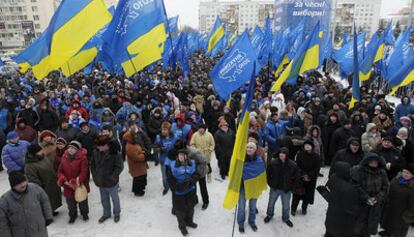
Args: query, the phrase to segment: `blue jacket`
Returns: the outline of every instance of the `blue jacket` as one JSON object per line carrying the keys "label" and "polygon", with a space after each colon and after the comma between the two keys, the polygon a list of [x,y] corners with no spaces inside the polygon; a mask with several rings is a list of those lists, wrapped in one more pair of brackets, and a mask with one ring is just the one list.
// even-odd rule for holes
{"label": "blue jacket", "polygon": [[6,108],[2,108],[1,110],[0,108],[0,130],[5,130],[7,127],[7,123],[8,117],[7,119],[8,111]]}
{"label": "blue jacket", "polygon": [[159,156],[162,165],[164,163],[168,156],[168,152],[172,150],[177,139],[173,136],[167,137],[168,138],[162,137],[159,136],[161,135],[157,135],[156,138],[156,144],[161,148],[160,157]]}
{"label": "blue jacket", "polygon": [[[414,106],[411,102],[410,98],[407,96],[403,96],[401,100],[401,104],[399,104],[396,108],[394,115],[394,122],[398,122],[399,121],[401,117],[405,116],[409,116],[414,110]],[[403,99],[408,97],[409,101],[407,104],[403,104]]]}
{"label": "blue jacket", "polygon": [[279,145],[277,140],[280,136],[284,135],[286,131],[286,127],[292,127],[294,118],[292,116],[288,121],[282,120],[280,120],[276,122],[270,121],[266,123],[265,130],[265,137],[271,150],[275,150],[279,148]]}
{"label": "blue jacket", "polygon": [[[191,177],[195,175],[196,171],[196,165],[194,160],[189,160],[190,164],[186,166],[182,165],[176,165],[176,161],[172,161],[169,163],[171,172],[174,177],[177,181],[178,185],[182,184],[190,180]],[[188,189],[180,191],[176,190],[175,193],[180,196],[184,195],[192,191],[196,188],[194,183]]]}
{"label": "blue jacket", "polygon": [[186,143],[188,138],[188,135],[191,129],[191,126],[187,124],[186,124],[181,128],[177,126],[175,122],[172,125],[172,131],[174,135],[177,140],[181,139],[184,143]]}
{"label": "blue jacket", "polygon": [[29,142],[22,140],[17,143],[18,144],[7,143],[3,148],[1,155],[3,162],[3,163],[6,168],[8,172],[15,171],[20,171],[24,170],[24,165],[25,155],[27,151],[27,149],[30,144]]}

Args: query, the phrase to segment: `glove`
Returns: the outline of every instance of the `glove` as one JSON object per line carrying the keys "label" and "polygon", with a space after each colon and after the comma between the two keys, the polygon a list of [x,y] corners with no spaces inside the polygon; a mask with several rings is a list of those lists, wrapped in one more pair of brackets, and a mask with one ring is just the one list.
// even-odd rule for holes
{"label": "glove", "polygon": [[368,198],[367,203],[367,205],[372,206],[374,206],[377,202],[376,198],[374,197],[370,198]]}
{"label": "glove", "polygon": [[48,221],[47,219],[45,223],[46,225],[47,226],[48,226],[55,221],[52,219],[48,219]]}
{"label": "glove", "polygon": [[386,169],[389,170],[390,170],[391,166],[391,163],[387,163],[386,165]]}

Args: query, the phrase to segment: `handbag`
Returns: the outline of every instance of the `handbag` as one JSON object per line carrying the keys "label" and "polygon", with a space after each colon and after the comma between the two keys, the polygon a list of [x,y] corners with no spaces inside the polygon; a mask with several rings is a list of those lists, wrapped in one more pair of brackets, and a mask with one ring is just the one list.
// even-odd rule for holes
{"label": "handbag", "polygon": [[77,177],[76,184],[77,185],[75,191],[75,201],[79,203],[85,201],[87,199],[88,195],[87,189],[86,189],[85,185],[79,183],[79,177]]}

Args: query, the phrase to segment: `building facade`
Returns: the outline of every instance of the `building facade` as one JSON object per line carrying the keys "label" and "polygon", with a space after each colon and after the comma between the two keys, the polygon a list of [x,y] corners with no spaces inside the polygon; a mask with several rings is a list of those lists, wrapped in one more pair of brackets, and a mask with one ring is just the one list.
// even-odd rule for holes
{"label": "building facade", "polygon": [[47,27],[51,18],[52,18],[54,11],[54,0],[0,0],[0,49],[18,49],[27,46],[34,38],[42,33]]}
{"label": "building facade", "polygon": [[226,30],[230,32],[236,32],[241,33],[246,29],[253,29],[256,25],[264,27],[267,15],[268,16],[273,19],[274,9],[274,1],[254,1],[250,0],[232,1],[225,1],[212,0],[208,1],[204,1],[200,2],[199,13],[199,30],[202,32],[209,32],[213,28],[217,15],[226,25]]}

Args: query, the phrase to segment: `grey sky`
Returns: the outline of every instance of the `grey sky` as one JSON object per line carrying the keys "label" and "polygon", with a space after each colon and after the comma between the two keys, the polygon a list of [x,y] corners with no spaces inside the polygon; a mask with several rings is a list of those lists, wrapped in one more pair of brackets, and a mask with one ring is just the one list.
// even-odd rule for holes
{"label": "grey sky", "polygon": [[[181,26],[188,25],[194,28],[198,28],[198,14],[199,4],[200,0],[164,0],[167,10],[168,16],[171,17],[176,15],[180,15],[180,19],[179,23]],[[385,15],[396,11],[406,5],[407,5],[410,0],[377,0],[382,2],[381,15]]]}

